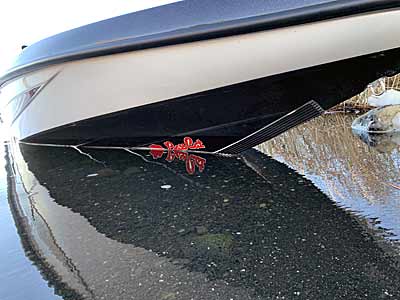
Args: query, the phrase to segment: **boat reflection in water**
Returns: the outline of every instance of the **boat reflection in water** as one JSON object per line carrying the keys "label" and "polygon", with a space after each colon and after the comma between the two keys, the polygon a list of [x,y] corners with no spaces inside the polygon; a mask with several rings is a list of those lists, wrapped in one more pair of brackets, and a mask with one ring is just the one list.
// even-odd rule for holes
{"label": "boat reflection in water", "polygon": [[206,169],[193,175],[187,174],[181,162],[154,161],[150,153],[131,153],[119,150],[98,150],[90,152],[90,157],[70,148],[56,148],[21,145],[13,145],[13,164],[16,176],[8,187],[18,207],[13,209],[18,217],[25,220],[23,239],[30,241],[37,256],[58,277],[50,284],[62,286],[56,290],[66,299],[107,299],[334,299],[380,299],[399,296],[400,275],[395,256],[379,237],[365,227],[361,220],[336,206],[309,181],[294,173],[285,166],[252,149],[239,157],[227,158],[208,156]]}

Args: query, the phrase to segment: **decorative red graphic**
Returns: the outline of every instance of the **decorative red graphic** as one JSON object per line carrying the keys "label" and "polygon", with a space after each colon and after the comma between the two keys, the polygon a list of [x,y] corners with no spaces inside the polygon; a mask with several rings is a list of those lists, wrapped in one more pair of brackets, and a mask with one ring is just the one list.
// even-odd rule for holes
{"label": "decorative red graphic", "polygon": [[151,156],[152,154],[153,159],[157,159],[162,157],[164,152],[164,148],[162,146],[154,144],[153,144],[151,145],[150,146],[151,150],[150,151]]}
{"label": "decorative red graphic", "polygon": [[185,137],[184,139],[184,143],[175,145],[172,142],[168,141],[164,142],[165,148],[166,146],[168,150],[181,151],[193,150],[198,149],[204,149],[205,147],[202,141],[198,139],[194,142],[193,142],[192,138],[188,137]]}
{"label": "decorative red graphic", "polygon": [[202,141],[198,139],[194,142],[192,138],[188,137],[184,137],[184,143],[175,145],[171,142],[167,141],[163,143],[166,149],[160,145],[154,144],[150,145],[150,153],[154,159],[158,159],[162,157],[165,151],[167,151],[166,161],[171,162],[177,158],[178,160],[185,161],[186,169],[187,173],[192,175],[196,172],[196,166],[200,172],[204,172],[206,161],[207,160],[197,155],[188,153],[187,150],[204,149],[205,147]]}

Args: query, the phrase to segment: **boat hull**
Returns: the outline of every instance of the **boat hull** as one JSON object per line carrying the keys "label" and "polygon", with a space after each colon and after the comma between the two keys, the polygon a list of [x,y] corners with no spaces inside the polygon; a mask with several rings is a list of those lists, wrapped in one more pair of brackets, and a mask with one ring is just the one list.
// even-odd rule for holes
{"label": "boat hull", "polygon": [[[362,91],[367,84],[380,77],[399,72],[400,58],[400,41],[392,37],[400,35],[400,10],[388,10],[247,34],[91,58],[54,65],[18,78],[2,88],[2,103],[8,103],[13,93],[19,95],[36,87],[40,87],[32,99],[23,105],[16,105],[21,111],[5,110],[12,127],[12,135],[19,140],[34,143],[124,145],[136,146],[176,136],[185,135],[237,139],[265,125],[286,113],[311,100],[316,100],[323,108],[328,108]],[[361,26],[370,30],[360,31]]]}

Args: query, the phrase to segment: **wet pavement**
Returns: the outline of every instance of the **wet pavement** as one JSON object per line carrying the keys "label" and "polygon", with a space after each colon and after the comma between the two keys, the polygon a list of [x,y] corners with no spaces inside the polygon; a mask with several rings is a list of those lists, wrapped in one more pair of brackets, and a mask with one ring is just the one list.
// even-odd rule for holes
{"label": "wet pavement", "polygon": [[[30,258],[38,267],[50,285],[55,287],[56,294],[66,299],[336,299],[400,299],[400,275],[397,248],[374,228],[367,219],[342,207],[322,183],[325,179],[292,165],[297,170],[303,171],[308,179],[259,151],[251,150],[238,157],[219,157],[202,155],[204,167],[201,171],[195,161],[179,157],[169,161],[146,152],[135,153],[122,150],[90,150],[89,156],[70,148],[43,147],[22,145],[20,148],[13,146],[13,169],[8,169],[8,175],[16,173],[14,180],[8,180],[9,201],[19,204],[10,206],[15,218],[24,220],[24,224],[16,222],[22,241],[31,245]],[[343,167],[340,160],[332,155],[339,169]],[[14,288],[9,286],[8,293],[13,293]]]}

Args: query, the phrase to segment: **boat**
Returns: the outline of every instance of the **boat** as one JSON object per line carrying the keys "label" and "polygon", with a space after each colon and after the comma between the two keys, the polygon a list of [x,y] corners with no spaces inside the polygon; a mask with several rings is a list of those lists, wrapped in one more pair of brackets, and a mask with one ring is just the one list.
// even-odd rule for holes
{"label": "boat", "polygon": [[[371,82],[383,76],[390,76],[400,72],[400,0],[308,0],[304,1],[210,0],[199,1],[189,0],[169,4],[108,19],[58,34],[24,48],[11,67],[0,79],[1,119],[11,127],[10,133],[15,140],[28,143],[61,145],[140,146],[167,139],[187,136],[209,138],[209,145],[225,137],[222,145],[242,138],[262,128],[312,100],[325,110],[360,92]],[[292,120],[286,129],[299,123]]]}

